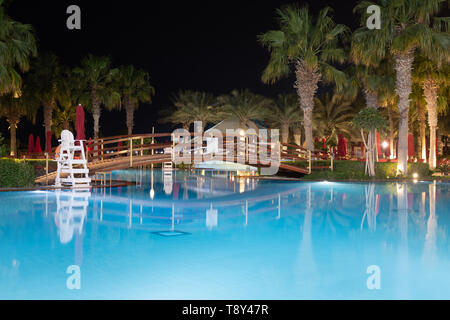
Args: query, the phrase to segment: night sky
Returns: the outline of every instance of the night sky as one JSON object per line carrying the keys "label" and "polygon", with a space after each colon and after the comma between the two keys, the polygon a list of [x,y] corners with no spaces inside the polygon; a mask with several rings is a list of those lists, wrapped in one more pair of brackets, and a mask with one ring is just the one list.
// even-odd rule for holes
{"label": "night sky", "polygon": [[[114,65],[132,64],[149,72],[156,94],[151,105],[143,105],[135,114],[135,133],[151,132],[151,126],[157,123],[157,112],[170,104],[170,97],[180,89],[200,90],[218,94],[227,93],[235,88],[248,88],[257,93],[272,97],[279,93],[293,91],[293,76],[273,85],[262,84],[260,78],[270,55],[257,41],[257,35],[277,27],[275,19],[275,9],[292,1],[186,1],[182,2],[164,1],[101,1],[97,0],[85,1],[43,1],[13,0],[7,11],[10,16],[19,21],[33,25],[38,40],[39,52],[52,51],[60,57],[62,63],[75,67],[87,53],[111,56]],[[358,17],[351,12],[357,1],[347,0],[334,1],[310,0],[309,7],[315,13],[327,4],[333,8],[336,22],[345,24],[354,29],[358,23]],[[103,111],[100,121],[102,135],[126,134],[125,113]],[[80,5],[82,15],[82,30],[68,30],[66,26],[66,8],[72,4]],[[24,144],[30,131],[44,137],[41,111],[34,127],[24,119],[19,126],[18,136]],[[1,120],[0,131],[8,137],[6,121]],[[88,114],[87,135],[92,135],[91,118]],[[157,124],[155,129],[161,132],[169,128]],[[307,2],[299,1],[301,5]]]}

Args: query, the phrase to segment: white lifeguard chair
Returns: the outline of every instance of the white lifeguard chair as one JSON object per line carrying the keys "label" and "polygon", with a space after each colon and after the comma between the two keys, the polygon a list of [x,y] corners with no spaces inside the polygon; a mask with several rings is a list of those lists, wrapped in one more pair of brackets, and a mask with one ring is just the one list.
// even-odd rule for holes
{"label": "white lifeguard chair", "polygon": [[[79,143],[76,144],[72,133],[66,129],[61,132],[60,149],[57,155],[57,175],[55,181],[55,186],[60,187],[63,185],[69,185],[73,187],[90,187],[89,169],[87,167],[87,161],[85,155],[84,144],[84,140],[75,140]],[[61,174],[69,174],[62,179]]]}

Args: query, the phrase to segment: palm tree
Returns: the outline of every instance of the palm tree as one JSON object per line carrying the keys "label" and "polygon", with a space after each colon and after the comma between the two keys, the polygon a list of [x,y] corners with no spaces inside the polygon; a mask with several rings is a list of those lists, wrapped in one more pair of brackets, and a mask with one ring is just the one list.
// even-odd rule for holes
{"label": "palm tree", "polygon": [[151,103],[151,97],[156,92],[149,82],[149,74],[143,70],[137,70],[131,65],[128,66],[123,66],[119,67],[118,78],[118,91],[121,95],[122,101],[119,106],[124,106],[126,111],[126,122],[128,130],[128,135],[132,135],[134,123],[134,111],[138,108],[140,103]]}
{"label": "palm tree", "polygon": [[111,60],[107,57],[97,57],[90,54],[82,60],[81,68],[75,68],[72,72],[85,82],[84,86],[90,96],[90,101],[89,106],[92,112],[94,123],[94,138],[97,139],[99,135],[99,122],[101,114],[101,106],[103,105],[108,109],[112,109],[121,103],[120,94],[114,90],[113,81],[119,70],[111,68]]}
{"label": "palm tree", "polygon": [[223,117],[234,118],[238,120],[240,124],[240,128],[244,129],[248,127],[249,121],[255,120],[262,121],[267,118],[269,111],[269,107],[273,105],[273,101],[261,95],[253,93],[248,89],[238,90],[234,89],[230,94],[219,96],[217,100],[220,107],[220,115]]}
{"label": "palm tree", "polygon": [[[435,38],[436,47],[432,49],[443,55],[448,53],[448,37],[430,28],[430,20],[439,10],[445,0],[399,0],[395,1],[385,0],[361,1],[353,10],[361,13],[361,27],[354,33],[354,42],[358,42],[359,56],[359,62],[368,66],[377,66],[380,61],[388,55],[392,55],[394,59],[394,68],[396,72],[396,92],[399,97],[398,105],[400,115],[398,157],[398,173],[407,174],[408,142],[408,127],[409,97],[412,91],[412,84],[411,77],[414,54],[417,48],[421,49],[430,54],[430,45]],[[370,5],[378,5],[381,9],[381,29],[368,29],[365,24],[369,16],[366,9]],[[371,56],[365,53],[372,52]]]}
{"label": "palm tree", "polygon": [[436,132],[438,121],[438,114],[439,110],[438,105],[439,89],[448,85],[449,81],[448,76],[450,72],[450,68],[448,64],[440,65],[433,61],[422,56],[419,56],[414,63],[413,79],[423,88],[423,97],[426,103],[428,115],[428,121],[430,132],[429,167],[432,170],[436,168],[437,158],[436,160],[437,153],[435,139],[436,141]]}
{"label": "palm tree", "polygon": [[38,106],[37,100],[36,102],[31,95],[26,95],[18,96],[14,94],[7,94],[0,97],[0,118],[5,117],[9,125],[10,135],[10,156],[17,157],[17,143],[16,134],[19,122],[23,116],[25,116],[30,119],[31,119],[34,123]]}
{"label": "palm tree", "polygon": [[[293,129],[296,134],[298,134],[297,127],[298,129],[298,123],[301,122],[302,116],[300,110],[298,106],[298,99],[295,93],[288,93],[286,94],[279,94],[274,104],[274,108],[271,108],[267,116],[268,123],[275,128],[281,128],[281,139],[282,143],[289,143],[289,130]],[[299,144],[299,140],[295,142]]]}
{"label": "palm tree", "polygon": [[20,90],[22,79],[18,71],[26,72],[29,68],[29,59],[36,54],[36,44],[32,28],[30,25],[18,22],[8,17],[3,6],[3,0],[0,0],[0,95],[13,92],[19,92]]}
{"label": "palm tree", "polygon": [[278,22],[281,29],[269,31],[259,36],[259,41],[269,50],[271,55],[268,65],[264,71],[262,78],[263,82],[274,82],[289,74],[291,64],[295,64],[296,81],[294,86],[297,90],[304,116],[304,126],[306,142],[306,147],[310,150],[314,149],[312,134],[312,113],[314,106],[314,97],[317,91],[319,81],[332,82],[341,90],[346,81],[345,74],[329,64],[331,62],[344,62],[344,50],[339,47],[339,41],[346,33],[349,28],[340,24],[336,24],[329,15],[331,8],[327,7],[321,10],[315,20],[310,14],[307,7],[299,8],[295,5],[289,5],[277,10]]}
{"label": "palm tree", "polygon": [[52,132],[52,117],[53,111],[56,107],[56,100],[62,76],[62,69],[59,64],[59,60],[56,55],[49,53],[40,56],[36,62],[32,67],[33,71],[30,75],[30,79],[32,87],[30,88],[39,100],[43,107],[44,123],[46,135],[46,151],[51,147],[51,139],[48,140],[47,132]]}
{"label": "palm tree", "polygon": [[342,134],[348,137],[353,137],[354,135],[353,129],[351,121],[353,119],[355,112],[351,101],[342,98],[342,96],[336,93],[332,95],[326,93],[315,100],[315,110],[314,117],[315,127],[317,135],[323,137],[328,141],[333,137],[337,137],[338,134]]}
{"label": "palm tree", "polygon": [[215,97],[211,94],[204,92],[185,90],[183,91],[179,91],[172,99],[173,106],[162,111],[163,121],[175,124],[181,124],[183,128],[189,131],[191,125],[196,121],[201,121],[203,130],[207,124],[220,119],[220,116],[217,112]]}
{"label": "palm tree", "polygon": [[56,108],[54,109],[55,113],[53,119],[54,124],[52,127],[53,132],[59,137],[62,130],[72,130],[76,117],[76,108],[78,104],[86,104],[89,100],[89,96],[87,96],[84,90],[84,85],[83,80],[80,79],[74,74],[69,71],[65,71],[63,79],[59,83],[59,89],[55,101]]}
{"label": "palm tree", "polygon": [[420,157],[426,161],[426,119],[425,108],[426,104],[423,93],[423,89],[419,83],[413,83],[412,92],[410,96],[411,102],[410,106],[411,110],[410,113],[416,114],[419,127],[419,132],[420,140],[419,138],[420,150]]}

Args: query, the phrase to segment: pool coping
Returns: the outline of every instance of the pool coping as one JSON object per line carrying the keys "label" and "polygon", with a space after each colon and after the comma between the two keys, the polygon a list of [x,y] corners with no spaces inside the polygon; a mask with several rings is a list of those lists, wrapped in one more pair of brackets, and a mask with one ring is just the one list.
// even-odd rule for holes
{"label": "pool coping", "polygon": [[66,186],[68,187],[61,186],[63,187],[49,186],[40,186],[38,185],[29,187],[9,188],[0,188],[0,192],[4,192],[25,191],[48,190],[62,190],[75,189],[98,188],[111,188],[122,187],[136,184],[130,181],[120,180],[112,180],[112,182],[111,186],[109,185],[92,185],[88,187],[72,187]]}

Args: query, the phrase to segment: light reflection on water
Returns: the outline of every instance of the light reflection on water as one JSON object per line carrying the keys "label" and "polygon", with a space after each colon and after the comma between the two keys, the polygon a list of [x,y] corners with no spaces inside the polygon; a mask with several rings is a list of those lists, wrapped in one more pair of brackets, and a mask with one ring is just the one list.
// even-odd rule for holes
{"label": "light reflection on water", "polygon": [[[174,172],[170,177],[158,170],[150,171],[129,170],[115,172],[114,179],[133,181],[131,186],[77,191],[25,192],[0,192],[0,298],[139,298],[162,299],[290,299],[327,298],[340,299],[450,298],[448,229],[450,191],[449,184],[420,182],[415,184],[389,183],[343,183],[270,181],[235,177],[225,172]],[[81,267],[82,290],[66,289],[67,267],[74,264]],[[369,290],[365,284],[369,275],[365,272],[370,265],[380,266],[381,274],[381,290]]]}

